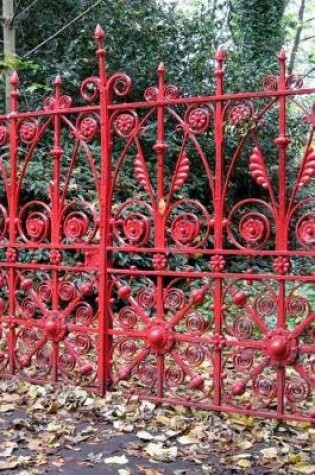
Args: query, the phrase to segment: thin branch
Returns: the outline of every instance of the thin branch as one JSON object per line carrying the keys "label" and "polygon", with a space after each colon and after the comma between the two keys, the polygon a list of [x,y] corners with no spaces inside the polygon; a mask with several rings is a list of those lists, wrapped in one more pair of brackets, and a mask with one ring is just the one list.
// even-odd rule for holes
{"label": "thin branch", "polygon": [[307,77],[310,76],[313,71],[315,71],[315,67],[312,67],[307,73],[303,74],[303,77]]}
{"label": "thin branch", "polygon": [[12,25],[15,20],[17,15],[17,14],[21,1],[22,0],[18,0],[16,7],[14,11],[14,13],[11,21]]}
{"label": "thin branch", "polygon": [[[38,2],[38,0],[34,0],[26,7],[24,7],[26,8],[19,13],[20,14],[15,15],[15,20],[16,20],[20,17],[22,16]],[[16,10],[17,12],[17,9]]]}
{"label": "thin branch", "polygon": [[304,24],[308,22],[313,21],[315,20],[315,17],[310,17],[312,18],[309,18],[305,20],[304,20],[303,24],[304,22]]}
{"label": "thin branch", "polygon": [[100,4],[102,0],[98,0],[84,11],[65,25],[60,29],[52,35],[24,55],[23,58],[26,58],[46,44],[68,28],[68,27],[72,25],[79,20],[93,9]]}
{"label": "thin branch", "polygon": [[305,38],[303,38],[302,37],[301,42],[309,41],[307,40],[314,39],[315,37],[315,35],[310,36]]}
{"label": "thin branch", "polygon": [[290,58],[289,62],[288,69],[289,74],[291,74],[294,68],[296,57],[300,43],[302,42],[301,38],[303,27],[303,22],[304,14],[305,10],[306,0],[301,0],[300,7],[298,13],[298,25],[296,30],[293,44],[290,56]]}

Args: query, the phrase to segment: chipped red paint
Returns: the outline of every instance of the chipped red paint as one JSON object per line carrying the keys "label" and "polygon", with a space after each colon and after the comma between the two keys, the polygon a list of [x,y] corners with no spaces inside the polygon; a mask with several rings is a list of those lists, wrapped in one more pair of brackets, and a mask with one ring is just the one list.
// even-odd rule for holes
{"label": "chipped red paint", "polygon": [[[229,94],[224,93],[225,53],[220,47],[215,57],[216,91],[212,96],[182,97],[177,87],[167,83],[165,66],[161,63],[157,71],[157,85],[146,89],[143,102],[124,102],[133,84],[124,72],[107,77],[105,60],[104,33],[98,25],[95,32],[100,74],[83,80],[80,91],[84,105],[74,106],[71,98],[63,93],[62,80],[58,75],[54,83],[55,94],[45,99],[42,110],[23,112],[18,111],[19,81],[16,72],[11,78],[11,114],[0,117],[0,169],[5,197],[0,205],[0,370],[4,377],[16,376],[39,382],[65,381],[90,388],[103,395],[109,385],[120,387],[128,394],[160,402],[281,419],[315,421],[315,302],[309,291],[315,284],[314,274],[295,271],[297,258],[315,259],[315,222],[313,182],[315,175],[315,152],[313,147],[315,111],[304,106],[300,100],[315,93],[315,89],[302,89],[302,79],[296,75],[286,76],[286,58],[283,50],[278,56],[280,74],[265,78],[262,92]],[[289,106],[301,111],[309,130],[294,183],[288,183],[288,154],[291,144],[286,118]],[[26,199],[25,177],[39,150],[44,150],[43,157],[51,174],[48,199]],[[272,164],[264,150],[263,138],[269,119],[279,127],[272,146],[279,162]],[[90,169],[90,189],[76,195],[73,191],[81,179],[76,167],[83,158]],[[245,196],[235,196],[231,191],[235,175],[244,173],[254,186]],[[121,175],[126,165],[133,186],[123,195]],[[196,174],[203,188],[196,198],[193,188]],[[226,145],[230,133],[237,143],[232,151]],[[65,138],[72,146],[72,152],[64,149]],[[149,146],[144,140],[150,134]]]}

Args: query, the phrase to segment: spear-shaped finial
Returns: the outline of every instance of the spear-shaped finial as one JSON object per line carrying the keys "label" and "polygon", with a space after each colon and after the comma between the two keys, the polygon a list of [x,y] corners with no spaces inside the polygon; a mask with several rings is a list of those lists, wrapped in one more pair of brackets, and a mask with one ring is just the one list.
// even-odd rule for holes
{"label": "spear-shaped finial", "polygon": [[100,25],[101,24],[97,24],[97,25],[94,32],[94,36],[95,40],[100,41],[98,40],[103,40],[105,38],[105,34],[104,31]]}
{"label": "spear-shaped finial", "polygon": [[220,45],[217,50],[215,55],[216,67],[215,65],[216,86],[216,94],[221,95],[223,94],[223,86],[224,68],[223,64],[226,58],[226,53],[224,47]]}
{"label": "spear-shaped finial", "polygon": [[157,69],[158,75],[163,75],[164,77],[165,71],[166,70],[163,62],[160,62]]}
{"label": "spear-shaped finial", "polygon": [[17,73],[17,71],[14,71],[10,79],[10,83],[13,88],[16,89],[18,87],[19,83],[19,77]]}
{"label": "spear-shaped finial", "polygon": [[58,73],[58,76],[57,74],[53,83],[56,87],[57,85],[57,87],[62,85],[63,83],[61,76]]}
{"label": "spear-shaped finial", "polygon": [[10,81],[11,88],[10,97],[11,98],[10,105],[10,110],[13,114],[17,112],[18,104],[19,93],[18,89],[19,83],[19,77],[16,71],[14,71],[11,76]]}
{"label": "spear-shaped finial", "polygon": [[220,66],[225,61],[226,57],[226,53],[224,47],[221,45],[220,45],[217,50],[215,55],[215,59],[219,64]]}
{"label": "spear-shaped finial", "polygon": [[286,53],[284,48],[283,46],[277,55],[277,57],[280,62],[284,62],[287,58]]}

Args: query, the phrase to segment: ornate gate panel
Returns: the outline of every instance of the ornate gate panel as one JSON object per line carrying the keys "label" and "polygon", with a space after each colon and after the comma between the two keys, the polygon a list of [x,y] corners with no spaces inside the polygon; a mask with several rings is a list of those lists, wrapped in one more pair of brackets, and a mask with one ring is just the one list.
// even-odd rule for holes
{"label": "ornate gate panel", "polygon": [[[55,81],[55,96],[46,100],[42,110],[30,113],[17,112],[17,78],[12,79],[12,115],[1,118],[2,159],[1,171],[6,193],[2,201],[1,310],[2,339],[1,366],[4,375],[18,374],[31,380],[50,381],[66,380],[93,388],[102,394],[110,384],[127,393],[160,402],[282,419],[315,420],[315,287],[314,266],[315,244],[314,185],[315,169],[314,132],[315,118],[310,99],[315,89],[303,89],[300,77],[286,75],[285,53],[279,52],[279,75],[266,77],[262,90],[254,93],[224,94],[225,54],[220,48],[216,56],[216,88],[214,96],[182,97],[176,87],[169,84],[163,63],[157,69],[157,84],[146,89],[142,102],[126,102],[132,80],[122,72],[107,78],[103,32],[98,26],[95,35],[98,46],[99,76],[82,81],[81,96],[89,104],[74,108],[70,98],[62,94],[60,78]],[[43,190],[32,189],[26,175],[44,162]],[[6,156],[8,132],[11,156]]]}

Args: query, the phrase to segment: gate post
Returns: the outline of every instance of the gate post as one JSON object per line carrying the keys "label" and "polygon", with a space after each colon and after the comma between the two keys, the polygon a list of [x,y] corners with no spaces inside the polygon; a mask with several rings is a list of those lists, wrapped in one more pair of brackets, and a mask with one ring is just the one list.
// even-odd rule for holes
{"label": "gate post", "polygon": [[[223,214],[222,191],[223,157],[223,140],[222,99],[215,101],[214,133],[215,139],[215,178],[214,183],[215,187],[214,200],[214,242],[215,256],[220,255],[223,245]],[[214,404],[218,407],[221,403],[221,351],[222,303],[222,277],[215,277],[214,310],[214,329],[215,333],[214,354]],[[215,70],[216,82],[216,96],[223,95],[224,62],[225,58],[225,52],[220,46],[215,55],[216,66]],[[220,272],[224,269],[217,269],[213,266],[212,272]]]}
{"label": "gate post", "polygon": [[[289,144],[290,140],[286,133],[286,95],[279,96],[278,136],[275,140],[275,143],[278,148],[278,152],[279,160],[278,165],[279,195],[278,197],[279,207],[277,228],[276,251],[287,251],[288,236],[288,232],[286,220],[287,207],[286,198],[286,151]],[[278,280],[279,291],[278,298],[277,330],[282,330],[286,325],[286,311],[285,307],[286,293],[286,280]],[[285,367],[279,367],[277,370],[277,417],[279,421],[284,414],[285,380]],[[285,91],[286,87],[286,56],[283,48],[278,54],[279,72],[279,89]]]}
{"label": "gate post", "polygon": [[10,81],[11,87],[11,112],[8,116],[10,122],[9,131],[9,143],[10,151],[9,159],[10,169],[9,178],[7,184],[7,195],[9,214],[9,241],[6,256],[6,262],[11,264],[8,270],[9,311],[9,337],[8,341],[9,359],[9,370],[10,374],[14,374],[15,368],[15,342],[16,338],[15,327],[15,294],[16,270],[14,263],[17,256],[15,246],[16,242],[17,214],[17,173],[18,151],[18,131],[17,133],[18,122],[16,116],[18,109],[18,103],[19,93],[18,89],[19,83],[19,77],[15,71],[11,77]]}
{"label": "gate post", "polygon": [[109,122],[108,110],[109,98],[108,84],[106,70],[104,39],[105,35],[100,25],[97,25],[94,36],[97,44],[97,53],[99,68],[100,119],[101,147],[101,170],[100,211],[100,232],[99,283],[99,320],[98,343],[98,377],[100,384],[100,394],[105,395],[106,387],[110,379],[109,369],[111,350],[111,340],[108,334],[109,321],[108,304],[109,300],[108,255],[108,247],[110,236],[110,206],[111,200],[110,196],[111,184],[111,162],[110,145]]}

